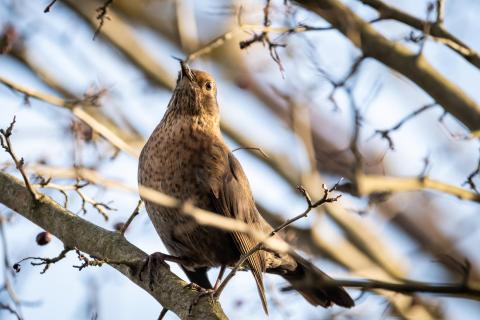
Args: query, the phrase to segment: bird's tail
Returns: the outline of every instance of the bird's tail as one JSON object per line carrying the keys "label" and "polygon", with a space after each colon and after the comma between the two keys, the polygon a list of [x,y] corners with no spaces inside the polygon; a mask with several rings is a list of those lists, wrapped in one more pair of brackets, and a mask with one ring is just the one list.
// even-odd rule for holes
{"label": "bird's tail", "polygon": [[329,307],[333,304],[348,308],[354,307],[354,301],[346,291],[341,287],[328,285],[325,283],[333,280],[326,274],[317,268],[310,262],[298,256],[293,257],[297,263],[296,269],[283,274],[282,275],[291,285],[293,289],[297,291],[310,303],[315,306]]}

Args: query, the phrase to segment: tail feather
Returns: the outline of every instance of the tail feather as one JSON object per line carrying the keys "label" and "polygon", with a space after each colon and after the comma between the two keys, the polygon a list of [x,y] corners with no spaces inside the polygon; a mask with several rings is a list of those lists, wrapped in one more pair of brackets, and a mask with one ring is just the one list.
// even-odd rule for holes
{"label": "tail feather", "polygon": [[353,300],[350,296],[342,287],[336,286],[325,286],[321,284],[333,280],[329,276],[317,268],[310,262],[296,255],[294,259],[297,263],[297,267],[294,271],[290,271],[282,275],[291,285],[293,289],[297,291],[310,303],[315,306],[329,307],[334,304],[347,308],[352,308],[355,304]]}
{"label": "tail feather", "polygon": [[257,287],[258,291],[262,304],[262,306],[266,315],[268,316],[268,307],[266,298],[265,294],[265,290],[263,282],[263,276],[261,272],[256,271],[252,269],[252,273],[256,282]]}

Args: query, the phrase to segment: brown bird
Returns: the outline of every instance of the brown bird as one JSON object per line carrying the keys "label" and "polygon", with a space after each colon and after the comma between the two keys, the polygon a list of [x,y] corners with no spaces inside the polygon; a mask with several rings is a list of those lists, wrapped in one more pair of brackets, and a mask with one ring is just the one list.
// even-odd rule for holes
{"label": "brown bird", "polygon": [[[220,215],[240,220],[263,232],[269,232],[273,229],[261,216],[256,207],[247,178],[239,162],[228,148],[221,134],[219,122],[219,109],[216,98],[217,86],[212,76],[205,72],[191,69],[181,61],[181,69],[173,95],[163,118],[148,140],[141,153],[138,172],[139,184],[149,187],[172,196],[182,201],[189,201],[196,206],[216,213]],[[207,270],[212,267],[221,267],[221,271],[215,287],[216,288],[226,266],[232,267],[243,255],[256,245],[257,241],[244,233],[228,232],[197,224],[194,220],[177,209],[163,207],[145,200],[148,214],[158,233],[171,255],[177,258],[190,281],[206,289],[212,288],[207,276]],[[311,304],[326,307],[336,304],[348,308],[353,306],[354,302],[345,290],[340,287],[321,285],[331,278],[304,259],[259,250],[247,259],[246,266],[253,274],[265,312],[268,313],[263,280],[263,271],[280,275]]]}

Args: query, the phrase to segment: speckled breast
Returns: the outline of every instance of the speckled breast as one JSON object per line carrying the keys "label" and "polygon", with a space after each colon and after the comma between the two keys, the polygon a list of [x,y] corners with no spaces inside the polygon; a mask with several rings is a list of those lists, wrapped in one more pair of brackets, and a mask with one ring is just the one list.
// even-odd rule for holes
{"label": "speckled breast", "polygon": [[[164,123],[158,126],[143,149],[140,157],[138,179],[140,184],[165,193],[183,201],[191,201],[194,205],[207,210],[213,209],[210,205],[210,190],[208,184],[212,168],[215,162],[220,160],[213,144],[216,137],[209,137],[200,129],[190,125],[184,126],[168,126]],[[239,255],[229,234],[215,229],[198,225],[195,221],[178,210],[163,207],[147,202],[146,207],[151,220],[162,240],[171,254],[178,256],[191,258],[193,265],[185,267],[216,266],[223,264],[231,265],[238,259]]]}

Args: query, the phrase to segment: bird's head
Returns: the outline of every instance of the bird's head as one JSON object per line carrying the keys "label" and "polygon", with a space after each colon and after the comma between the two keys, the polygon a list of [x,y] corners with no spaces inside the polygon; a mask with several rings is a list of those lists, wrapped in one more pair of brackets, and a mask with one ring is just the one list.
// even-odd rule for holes
{"label": "bird's head", "polygon": [[218,118],[219,111],[216,97],[217,93],[216,83],[213,77],[206,72],[192,69],[184,62],[180,60],[181,69],[178,76],[175,91],[170,106],[176,108],[183,113],[195,115],[213,116]]}

